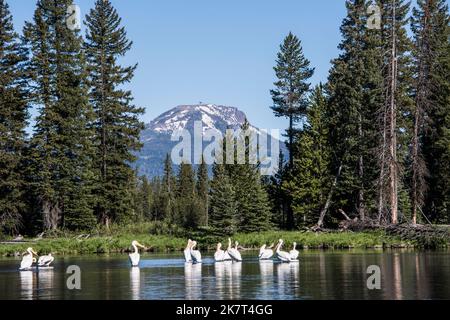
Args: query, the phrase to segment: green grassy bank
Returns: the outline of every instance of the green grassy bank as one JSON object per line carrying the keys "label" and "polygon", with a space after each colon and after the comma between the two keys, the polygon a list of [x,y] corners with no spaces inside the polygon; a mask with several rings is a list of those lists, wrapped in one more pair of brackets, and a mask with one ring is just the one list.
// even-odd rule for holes
{"label": "green grassy bank", "polygon": [[[10,244],[0,244],[0,256],[5,256],[23,252],[30,246],[41,254],[51,252],[59,255],[82,254],[117,253],[129,252],[132,240],[137,240],[146,246],[150,252],[171,252],[182,251],[186,245],[186,238],[190,235],[184,236],[159,235],[154,232],[149,225],[141,224],[142,225],[111,230],[107,232],[99,232],[92,234],[87,238],[81,238],[75,234],[60,234],[40,239],[25,239],[26,243]],[[416,240],[404,240],[400,237],[389,235],[383,230],[366,232],[338,232],[326,233],[273,231],[249,234],[236,234],[232,240],[238,240],[241,246],[247,249],[257,249],[263,244],[275,243],[281,238],[286,242],[286,248],[290,248],[293,242],[297,242],[299,248],[332,248],[336,249],[353,248],[382,248],[413,247],[420,246]],[[215,242],[198,237],[200,250],[215,250]],[[221,241],[226,244],[225,236]]]}

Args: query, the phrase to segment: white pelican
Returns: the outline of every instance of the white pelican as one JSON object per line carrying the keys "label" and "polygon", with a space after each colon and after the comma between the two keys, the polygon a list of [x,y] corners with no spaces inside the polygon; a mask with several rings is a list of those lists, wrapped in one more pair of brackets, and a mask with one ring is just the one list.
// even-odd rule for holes
{"label": "white pelican", "polygon": [[279,260],[283,262],[289,262],[291,261],[291,257],[289,253],[281,250],[283,243],[284,243],[282,239],[280,239],[277,246],[276,251],[276,255]]}
{"label": "white pelican", "polygon": [[201,254],[199,250],[195,250],[197,243],[198,242],[194,241],[193,240],[190,252],[191,254],[192,261],[195,263],[201,263],[202,261]]}
{"label": "white pelican", "polygon": [[293,244],[293,248],[289,253],[292,261],[293,260],[298,260],[299,253],[300,252],[296,250],[297,243],[295,241]]}
{"label": "white pelican", "polygon": [[272,258],[274,254],[273,250],[271,249],[275,246],[274,245],[273,243],[270,247],[265,246],[267,245],[265,243],[260,249],[259,256],[259,260],[268,260]]}
{"label": "white pelican", "polygon": [[54,260],[55,259],[50,252],[48,255],[39,257],[38,262],[38,266],[41,267],[50,267],[50,265]]}
{"label": "white pelican", "polygon": [[242,258],[240,253],[238,250],[238,244],[237,240],[235,243],[235,247],[233,249],[231,246],[231,240],[229,237],[229,244],[228,249],[227,251],[229,255],[232,259],[234,261],[238,261],[238,262],[242,261]]}
{"label": "white pelican", "polygon": [[184,251],[185,262],[188,263],[192,262],[191,252],[192,240],[190,239],[189,238],[188,243]]}
{"label": "white pelican", "polygon": [[229,239],[228,244],[227,250],[224,251],[224,259],[222,260],[227,261],[231,261],[233,260],[229,253],[229,251],[232,249],[231,244],[231,239]]}
{"label": "white pelican", "polygon": [[28,254],[25,255],[22,259],[20,267],[20,270],[26,270],[32,267],[33,263],[37,262],[35,257],[34,259],[34,255],[38,256],[37,255],[37,254],[31,247],[26,250]]}
{"label": "white pelican", "polygon": [[221,249],[222,245],[221,243],[218,243],[216,252],[215,253],[214,257],[216,262],[221,262],[225,260],[225,251]]}
{"label": "white pelican", "polygon": [[133,249],[134,247],[134,252],[129,254],[129,259],[133,267],[139,266],[140,256],[138,248],[139,247],[143,249],[145,249],[145,246],[144,246],[137,241],[133,241],[132,244]]}

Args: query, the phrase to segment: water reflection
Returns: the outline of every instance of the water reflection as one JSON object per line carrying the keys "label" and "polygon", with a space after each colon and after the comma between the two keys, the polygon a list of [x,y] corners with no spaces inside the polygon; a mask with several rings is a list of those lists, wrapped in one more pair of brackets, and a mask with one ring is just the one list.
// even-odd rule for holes
{"label": "water reflection", "polygon": [[397,253],[394,254],[393,265],[393,269],[394,284],[393,282],[394,288],[394,299],[399,300],[403,299],[402,288],[402,278],[400,260],[400,255]]}
{"label": "water reflection", "polygon": [[[140,269],[136,268],[130,269],[122,255],[107,257],[61,257],[61,266],[52,270],[39,272],[31,271],[17,272],[17,260],[6,258],[0,258],[0,300],[9,299],[137,299],[210,299],[218,300],[249,299],[450,299],[450,281],[448,276],[450,268],[450,251],[401,251],[397,250],[373,251],[335,251],[310,251],[303,254],[301,263],[283,264],[269,261],[261,262],[254,258],[255,253],[244,253],[244,263],[216,263],[206,262],[202,265],[185,265],[180,260],[178,255],[153,255],[143,262]],[[82,269],[82,290],[67,290],[66,283],[67,276],[65,265],[79,265]],[[368,290],[366,283],[368,277],[366,268],[371,265],[377,265],[381,267],[382,290]]]}
{"label": "water reflection", "polygon": [[277,271],[278,291],[279,297],[282,298],[296,295],[296,292],[299,286],[299,262],[292,262],[290,263],[278,263],[276,267]]}
{"label": "water reflection", "polygon": [[138,267],[132,267],[130,271],[130,279],[131,299],[133,300],[140,300],[140,268]]}
{"label": "water reflection", "polygon": [[215,263],[216,288],[219,299],[239,299],[241,292],[242,270],[242,262],[237,262],[225,261],[221,262]]}
{"label": "water reflection", "polygon": [[53,270],[49,269],[50,270],[40,270],[38,274],[37,273],[38,281],[38,286],[39,294],[40,298],[51,299],[51,294],[52,290],[54,287],[54,274]]}
{"label": "water reflection", "polygon": [[34,272],[32,271],[20,271],[21,294],[22,299],[27,300],[32,300],[33,298],[33,292],[34,276]]}
{"label": "water reflection", "polygon": [[273,286],[274,276],[273,278],[274,268],[274,262],[270,260],[266,260],[268,261],[259,261],[259,265],[261,278],[261,284],[260,291],[259,295],[261,299],[270,299],[272,298],[270,293]]}
{"label": "water reflection", "polygon": [[202,291],[202,264],[185,263],[185,290],[186,294],[185,298],[188,300],[197,300],[201,299]]}

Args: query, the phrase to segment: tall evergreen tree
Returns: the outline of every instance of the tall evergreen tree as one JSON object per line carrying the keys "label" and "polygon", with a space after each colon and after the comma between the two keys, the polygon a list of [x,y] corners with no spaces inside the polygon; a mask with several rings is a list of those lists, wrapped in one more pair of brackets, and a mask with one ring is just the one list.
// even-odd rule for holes
{"label": "tall evergreen tree", "polygon": [[92,162],[93,151],[91,141],[94,133],[89,129],[92,118],[92,110],[88,102],[86,79],[85,59],[82,49],[82,39],[77,30],[71,31],[67,26],[67,7],[72,4],[72,0],[39,0],[32,22],[27,22],[24,29],[24,38],[32,53],[29,69],[33,80],[32,89],[34,103],[39,106],[39,115],[36,122],[35,133],[31,142],[31,158],[32,184],[39,206],[44,228],[53,230],[62,226],[72,229],[88,229],[96,223],[91,207],[92,199],[91,195],[93,177]]}
{"label": "tall evergreen tree", "polygon": [[[230,179],[234,183],[235,202],[237,205],[238,213],[236,220],[238,223],[238,231],[243,232],[254,232],[267,230],[270,225],[270,213],[268,196],[263,186],[258,164],[253,164],[250,158],[255,158],[257,150],[254,149],[252,137],[246,134],[251,133],[249,124],[246,119],[241,128],[241,134],[233,140],[237,143],[233,148],[235,156],[234,165],[226,165],[225,169]],[[237,150],[238,144],[244,149],[245,160],[243,164],[239,164]]]}
{"label": "tall evergreen tree", "polygon": [[329,172],[331,157],[331,151],[328,141],[328,128],[326,115],[327,101],[324,95],[322,85],[316,87],[311,96],[311,104],[308,109],[306,122],[303,130],[296,140],[297,147],[301,152],[295,162],[293,172],[293,180],[284,184],[286,191],[292,194],[294,212],[296,219],[296,225],[301,226],[312,226],[318,221],[320,212],[324,205],[331,185],[332,178]]}
{"label": "tall evergreen tree", "polygon": [[177,216],[176,220],[177,224],[184,226],[186,228],[195,229],[203,223],[202,218],[202,213],[199,209],[199,202],[196,193],[196,188],[195,174],[191,164],[182,163],[180,167],[177,182],[177,191],[176,195],[177,211]]}
{"label": "tall evergreen tree", "polygon": [[282,229],[287,228],[286,222],[286,218],[288,209],[287,193],[285,187],[283,190],[283,186],[286,180],[285,178],[287,171],[283,152],[280,150],[279,160],[278,167],[276,174],[270,177],[266,188],[268,193],[270,203],[272,211],[272,223]]}
{"label": "tall evergreen tree", "polygon": [[448,172],[450,165],[450,84],[447,77],[450,72],[450,45],[449,8],[444,0],[420,0],[413,10],[412,27],[414,35],[414,46],[415,84],[414,88],[415,106],[415,126],[414,137],[418,141],[413,146],[413,168],[412,195],[413,223],[420,219],[421,213],[428,219],[447,224],[450,220],[450,176]]}
{"label": "tall evergreen tree", "polygon": [[[286,133],[288,140],[287,145],[289,152],[289,162],[287,174],[289,175],[294,163],[294,139],[297,131],[296,124],[305,117],[307,105],[307,95],[310,90],[310,83],[308,82],[314,73],[314,69],[310,67],[310,62],[304,55],[300,40],[290,32],[280,47],[280,51],[274,68],[278,81],[274,83],[275,89],[271,91],[272,99],[274,104],[272,109],[277,117],[285,117],[289,119],[289,126]],[[287,210],[286,224],[287,228],[293,228],[294,222],[290,195],[287,194],[282,197],[287,200],[285,206]]]}
{"label": "tall evergreen tree", "polygon": [[125,219],[130,214],[131,194],[134,172],[130,165],[136,158],[134,153],[141,148],[140,135],[143,125],[138,118],[145,110],[137,107],[132,104],[133,97],[131,91],[123,89],[123,85],[132,80],[136,66],[122,67],[117,61],[131,49],[132,42],[127,39],[126,31],[121,25],[121,19],[109,0],[97,0],[94,7],[86,17],[87,29],[85,47],[88,64],[90,92],[90,100],[94,108],[96,119],[94,123],[94,128],[96,133],[95,144],[96,148],[95,159],[95,166],[99,180],[95,190],[95,196],[97,200],[96,213],[101,221]]}
{"label": "tall evergreen tree", "polygon": [[210,215],[209,224],[213,233],[223,236],[224,235],[233,235],[237,230],[237,220],[236,222],[237,207],[233,184],[226,172],[223,164],[215,164],[213,170],[213,178],[211,182],[210,199]]}
{"label": "tall evergreen tree", "polygon": [[340,209],[351,212],[356,212],[362,221],[368,216],[369,203],[373,202],[375,196],[372,192],[376,175],[375,151],[377,144],[376,112],[380,107],[381,85],[381,71],[379,67],[382,60],[379,49],[380,45],[380,38],[379,31],[367,29],[367,1],[360,0],[346,1],[347,15],[342,24],[341,29],[343,39],[339,47],[341,54],[333,63],[327,86],[329,98],[329,105],[326,116],[329,127],[329,144],[333,146],[331,164],[331,171],[338,179],[338,187],[331,190],[336,192],[331,198],[334,203],[334,211]]}
{"label": "tall evergreen tree", "polygon": [[175,202],[176,192],[176,185],[177,187],[176,179],[173,173],[173,168],[171,159],[169,154],[167,154],[164,164],[164,174],[162,180],[159,203],[159,211],[156,215],[172,223],[176,223],[176,206]]}
{"label": "tall evergreen tree", "polygon": [[289,155],[289,165],[292,169],[294,160],[293,149],[293,143],[296,131],[296,124],[305,116],[307,105],[307,95],[310,89],[309,79],[313,76],[314,69],[310,67],[310,61],[305,58],[300,40],[290,32],[280,47],[280,51],[274,68],[278,81],[274,83],[275,87],[271,92],[274,105],[272,109],[277,117],[285,117],[289,119],[289,127],[287,131]]}
{"label": "tall evergreen tree", "polygon": [[138,184],[135,192],[136,196],[135,203],[135,209],[136,213],[140,220],[152,220],[153,216],[152,211],[154,199],[153,194],[152,184],[151,184],[145,175],[138,180]]}
{"label": "tall evergreen tree", "polygon": [[23,154],[25,146],[25,128],[27,124],[28,112],[26,78],[24,70],[24,64],[27,59],[27,51],[20,43],[18,35],[14,30],[12,18],[8,5],[5,0],[0,0],[0,120],[0,232],[17,233],[22,225],[22,213],[25,208],[23,191],[25,187],[23,171]]}

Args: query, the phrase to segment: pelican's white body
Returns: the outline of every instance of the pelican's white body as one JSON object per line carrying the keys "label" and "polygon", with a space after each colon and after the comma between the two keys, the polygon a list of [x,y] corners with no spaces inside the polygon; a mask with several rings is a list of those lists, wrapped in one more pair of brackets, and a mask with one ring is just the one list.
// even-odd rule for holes
{"label": "pelican's white body", "polygon": [[27,251],[28,255],[27,253],[22,259],[20,266],[20,270],[27,270],[31,268],[36,261],[36,260],[33,256],[34,252],[32,248],[28,248]]}
{"label": "pelican's white body", "polygon": [[289,253],[292,261],[298,260],[299,253],[300,252],[296,250],[296,243],[293,244],[293,248]]}
{"label": "pelican's white body", "polygon": [[291,257],[289,253],[281,250],[283,243],[284,242],[280,239],[279,243],[278,243],[276,251],[276,255],[278,259],[279,260],[283,262],[291,262]]}
{"label": "pelican's white body", "polygon": [[221,262],[225,261],[225,251],[223,250],[221,250],[221,244],[219,243],[217,247],[217,249],[215,253],[214,258],[216,262]]}
{"label": "pelican's white body", "polygon": [[231,239],[229,239],[229,244],[228,249],[227,251],[229,255],[232,259],[233,261],[237,261],[238,262],[242,261],[242,258],[240,253],[237,248],[238,248],[238,244],[236,241],[235,248],[232,248],[231,245]]}
{"label": "pelican's white body", "polygon": [[223,262],[225,257],[225,251],[223,250],[219,250],[215,252],[214,258],[216,262]]}
{"label": "pelican's white body", "polygon": [[266,245],[263,245],[260,250],[259,255],[259,260],[268,260],[272,258],[274,254],[273,250],[266,247]]}
{"label": "pelican's white body", "polygon": [[133,267],[137,267],[139,265],[140,259],[140,254],[135,252],[130,254],[129,253],[129,258],[130,262]]}
{"label": "pelican's white body", "polygon": [[133,241],[132,244],[133,249],[134,247],[134,252],[129,254],[129,258],[130,262],[133,267],[137,267],[139,264],[140,260],[140,256],[138,248],[138,246],[144,248],[144,246],[140,245],[137,241]]}
{"label": "pelican's white body", "polygon": [[192,240],[189,239],[188,242],[186,249],[184,250],[184,254],[185,262],[188,263],[192,262],[191,251]]}
{"label": "pelican's white body", "polygon": [[201,263],[202,261],[202,259],[201,254],[199,250],[194,250],[197,244],[195,240],[193,243],[190,251],[193,264],[194,263]]}
{"label": "pelican's white body", "polygon": [[41,267],[50,267],[50,265],[54,260],[55,258],[51,255],[53,254],[48,254],[50,255],[42,256],[38,259],[38,266]]}

